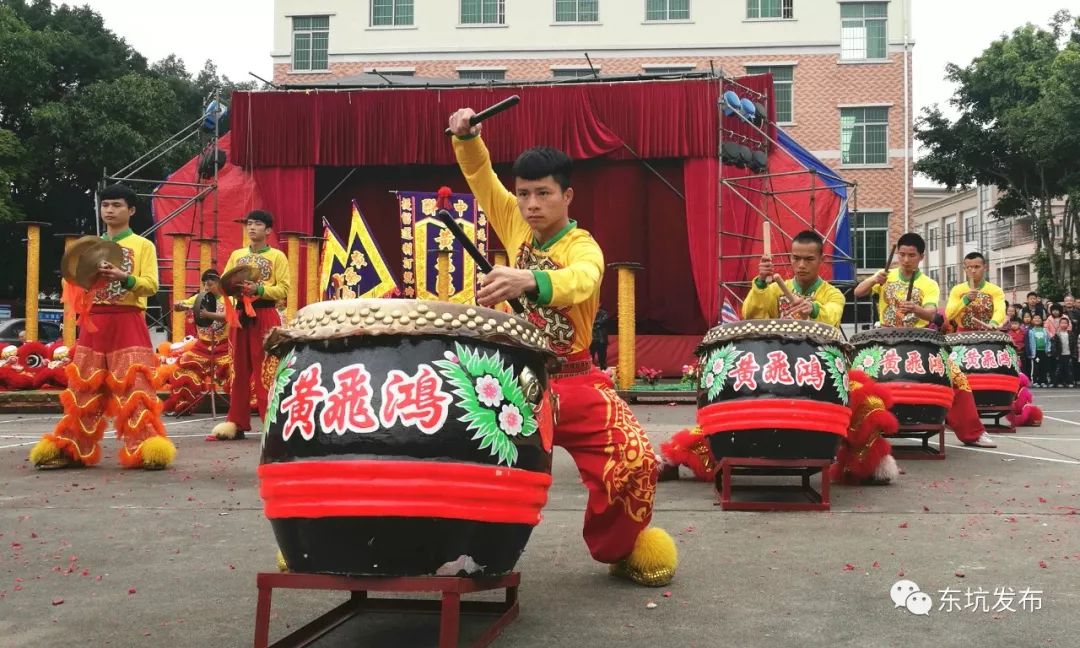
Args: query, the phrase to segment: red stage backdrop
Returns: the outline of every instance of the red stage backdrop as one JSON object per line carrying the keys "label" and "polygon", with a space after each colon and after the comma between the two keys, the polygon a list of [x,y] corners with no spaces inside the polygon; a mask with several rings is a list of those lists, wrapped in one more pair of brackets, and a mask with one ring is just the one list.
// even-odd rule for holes
{"label": "red stage backdrop", "polygon": [[[761,209],[780,225],[773,238],[776,254],[786,250],[791,236],[811,222],[826,230],[829,212],[836,213],[824,186],[815,193],[814,217],[808,216],[809,197],[794,206],[800,217],[747,190],[748,204],[720,188],[718,154],[721,135],[764,139],[737,116],[723,116],[717,103],[726,89],[753,99],[771,95],[772,77],[763,74],[734,80],[706,79],[588,83],[514,87],[442,89],[401,88],[330,91],[236,93],[232,98],[230,165],[222,172],[221,215],[222,257],[239,242],[240,228],[231,222],[252,207],[268,207],[279,221],[277,228],[312,232],[323,215],[340,231],[347,228],[351,199],[356,199],[393,269],[400,267],[400,244],[393,190],[433,190],[444,183],[457,191],[467,191],[444,131],[448,114],[463,105],[479,109],[516,93],[522,104],[485,124],[485,138],[502,179],[510,185],[507,167],[523,149],[537,145],[557,146],[576,160],[571,216],[597,236],[608,262],[635,261],[646,266],[638,281],[638,330],[644,334],[699,335],[719,320],[720,282],[745,281],[756,268],[756,260],[739,256],[760,254]],[[750,182],[780,190],[810,185],[808,174]],[[792,158],[770,146],[771,172],[800,168]],[[602,292],[603,308],[615,312],[615,273],[607,274]],[[186,212],[164,230],[191,228],[193,221]],[[180,169],[175,179],[191,179],[196,161]],[[751,175],[749,171],[724,166],[723,176]],[[159,218],[169,205],[161,199],[154,204]],[[330,195],[330,191],[351,171],[356,172]],[[719,241],[722,206],[725,241]],[[313,203],[331,195],[317,211]]]}

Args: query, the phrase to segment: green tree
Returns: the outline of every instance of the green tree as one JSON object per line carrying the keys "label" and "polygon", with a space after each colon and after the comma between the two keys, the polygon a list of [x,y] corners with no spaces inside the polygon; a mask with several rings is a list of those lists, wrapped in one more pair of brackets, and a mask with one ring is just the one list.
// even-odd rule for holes
{"label": "green tree", "polygon": [[1041,260],[1040,287],[1044,293],[1060,293],[1072,286],[1080,275],[1075,261],[1080,243],[1080,20],[1063,10],[1054,15],[1047,29],[1028,24],[997,40],[967,66],[947,65],[946,78],[958,86],[950,103],[960,114],[952,120],[936,105],[925,110],[916,124],[916,137],[929,152],[914,165],[916,170],[950,187],[978,184],[997,186],[1001,196],[993,214],[998,218],[1028,218],[1032,224]]}
{"label": "green tree", "polygon": [[[47,234],[93,230],[96,214],[92,193],[106,172],[116,171],[197,118],[216,88],[227,103],[234,89],[250,89],[253,84],[237,84],[219,75],[209,60],[195,78],[174,55],[148,66],[146,59],[105,26],[101,16],[88,7],[57,6],[49,0],[0,0],[0,243],[20,247],[25,230],[11,221],[26,219],[49,222],[42,257],[42,268],[56,268],[59,262],[60,242]],[[209,136],[192,137],[141,171],[138,178],[160,179],[199,152]],[[19,263],[0,264],[0,284],[6,285],[22,273]],[[144,201],[133,225],[138,230],[150,225],[150,204]],[[58,282],[43,271],[42,284],[52,288]],[[136,188],[145,191],[150,185],[140,183]]]}

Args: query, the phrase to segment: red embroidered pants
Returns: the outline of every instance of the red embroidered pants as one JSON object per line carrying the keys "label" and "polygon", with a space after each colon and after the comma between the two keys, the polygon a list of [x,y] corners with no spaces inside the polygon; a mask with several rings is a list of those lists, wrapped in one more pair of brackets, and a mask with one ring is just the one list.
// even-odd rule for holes
{"label": "red embroidered pants", "polygon": [[233,377],[230,392],[230,404],[227,420],[237,426],[238,431],[249,431],[251,427],[251,405],[253,388],[258,415],[261,419],[265,419],[269,386],[271,381],[264,375],[264,355],[263,342],[271,329],[281,325],[281,318],[275,308],[256,308],[254,321],[246,320],[242,327],[231,327],[229,334],[233,366]]}
{"label": "red embroidered pants", "polygon": [[117,435],[123,442],[119,458],[124,467],[137,467],[142,464],[141,449],[142,442],[153,436],[167,436],[160,419],[161,405],[156,392],[161,385],[155,383],[156,356],[152,348],[143,310],[137,307],[94,305],[90,316],[97,331],[90,331],[87,325],[82,326],[72,363],[67,368],[68,386],[60,395],[64,413],[52,433],[45,436],[70,457],[86,465],[99,463],[101,456],[101,443],[107,423],[106,417],[113,417]]}
{"label": "red embroidered pants", "polygon": [[617,562],[631,553],[638,534],[650,523],[659,467],[646,435],[627,404],[616,393],[608,376],[591,365],[587,351],[571,357],[570,361],[586,360],[587,366],[579,375],[555,374],[552,380],[552,388],[559,400],[558,418],[554,434],[554,443],[566,449],[575,461],[582,480],[588,490],[588,502],[584,521],[583,536],[594,559],[607,563]]}

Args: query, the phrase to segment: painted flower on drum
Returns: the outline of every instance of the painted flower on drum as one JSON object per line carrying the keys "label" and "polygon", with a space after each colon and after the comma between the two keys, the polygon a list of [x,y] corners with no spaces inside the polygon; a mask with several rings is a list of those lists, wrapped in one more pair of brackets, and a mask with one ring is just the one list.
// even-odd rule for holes
{"label": "painted flower on drum", "polygon": [[490,375],[485,375],[476,379],[475,387],[478,400],[483,404],[490,407],[496,407],[500,405],[504,399],[504,397],[501,385],[497,379]]}
{"label": "painted flower on drum", "polygon": [[518,408],[512,404],[504,404],[498,417],[500,427],[508,436],[516,436],[522,431],[522,417]]}
{"label": "painted flower on drum", "polygon": [[706,388],[711,389],[715,383],[716,377],[715,373],[709,372],[711,373],[706,374],[704,381]]}

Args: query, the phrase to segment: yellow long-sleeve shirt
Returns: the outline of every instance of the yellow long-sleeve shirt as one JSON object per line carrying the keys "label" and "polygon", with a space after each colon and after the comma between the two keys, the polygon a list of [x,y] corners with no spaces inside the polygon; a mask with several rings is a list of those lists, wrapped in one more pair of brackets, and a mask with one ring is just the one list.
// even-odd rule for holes
{"label": "yellow long-sleeve shirt", "polygon": [[259,293],[257,297],[269,301],[280,302],[286,300],[288,292],[290,279],[287,259],[284,253],[268,245],[257,251],[253,250],[249,247],[240,248],[232,252],[226,264],[223,274],[240,265],[249,265],[257,267],[260,273]]}
{"label": "yellow long-sleeve shirt", "polygon": [[112,237],[105,233],[101,239],[114,241],[123,248],[124,258],[120,268],[130,275],[126,282],[114,281],[95,291],[93,297],[93,303],[98,304],[133,306],[146,310],[147,298],[156,294],[159,288],[157,255],[155,246],[151,241],[135,234],[129,229]]}
{"label": "yellow long-sleeve shirt", "polygon": [[[925,327],[930,323],[911,313],[902,315],[897,308],[898,303],[906,300],[910,278],[902,278],[899,267],[889,271],[885,285],[873,285],[872,294],[878,296],[878,309],[879,319],[883,326]],[[935,281],[916,269],[912,286],[911,301],[924,308],[937,307],[940,295],[940,287]]]}
{"label": "yellow long-sleeve shirt", "polygon": [[[805,294],[795,280],[789,279],[785,282],[793,293],[799,296],[808,297],[813,303],[813,310],[808,319],[833,326],[838,326],[842,318],[845,301],[843,294],[832,285],[818,278]],[[776,318],[780,316],[782,300],[786,302],[781,289],[776,283],[765,284],[756,277],[742,306],[742,319],[763,319]]]}
{"label": "yellow long-sleeve shirt", "polygon": [[516,268],[532,270],[539,290],[534,299],[524,298],[528,319],[544,331],[554,352],[565,355],[587,350],[592,341],[592,325],[599,306],[599,293],[604,270],[604,258],[600,247],[588,232],[577,227],[573,220],[560,232],[544,244],[537,242],[533,232],[520,213],[516,197],[501,184],[492,167],[487,149],[482,140],[478,137],[467,139],[453,138],[457,159],[472,191],[509,254],[514,255]]}
{"label": "yellow long-sleeve shirt", "polygon": [[994,284],[984,280],[978,288],[978,297],[973,301],[968,301],[968,294],[972,289],[968,283],[960,284],[953,287],[950,292],[945,313],[946,320],[956,322],[958,331],[977,330],[985,329],[973,320],[977,319],[996,327],[1003,324],[1006,310],[1004,293],[1001,288]]}

